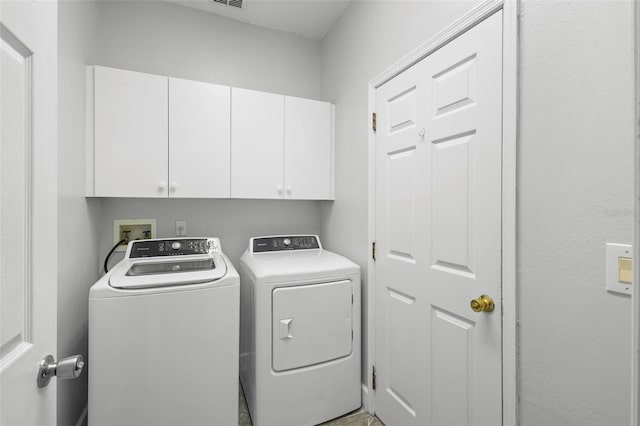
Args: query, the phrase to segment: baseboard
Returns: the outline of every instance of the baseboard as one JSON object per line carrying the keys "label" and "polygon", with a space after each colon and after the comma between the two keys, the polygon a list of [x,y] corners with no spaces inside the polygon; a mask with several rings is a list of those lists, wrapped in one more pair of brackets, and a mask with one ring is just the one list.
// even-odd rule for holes
{"label": "baseboard", "polygon": [[76,421],[76,426],[87,426],[88,406],[89,405],[85,405],[85,406],[79,417],[77,423]]}
{"label": "baseboard", "polygon": [[361,390],[362,406],[365,411],[372,415],[374,415],[373,407],[371,406],[370,401],[369,388],[365,384],[361,384]]}

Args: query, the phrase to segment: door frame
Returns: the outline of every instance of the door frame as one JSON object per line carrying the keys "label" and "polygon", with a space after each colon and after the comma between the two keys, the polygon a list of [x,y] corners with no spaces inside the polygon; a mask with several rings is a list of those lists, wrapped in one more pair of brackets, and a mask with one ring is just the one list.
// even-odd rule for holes
{"label": "door frame", "polygon": [[[518,389],[517,370],[517,335],[516,216],[516,157],[518,110],[518,22],[519,0],[485,0],[477,6],[371,80],[368,85],[368,115],[365,122],[369,123],[375,110],[376,89],[391,79],[498,11],[503,10],[503,29],[502,132],[503,136],[502,153],[502,301],[503,307],[502,330],[502,357],[503,425],[516,425],[518,417],[517,393]],[[366,289],[367,293],[367,345],[363,350],[367,353],[366,382],[362,388],[363,409],[375,414],[375,396],[371,390],[372,380],[371,370],[375,364],[375,263],[372,256],[368,256]],[[375,240],[375,171],[375,131],[368,125],[368,248]]]}
{"label": "door frame", "polygon": [[[634,170],[634,207],[633,236],[633,246],[635,250],[633,272],[633,281],[636,287],[640,280],[640,269],[638,259],[638,254],[640,250],[640,128],[640,4],[637,0],[634,4],[634,30],[635,58],[634,83],[635,87],[634,138],[635,161]],[[640,424],[640,392],[640,293],[637,288],[633,290],[632,301],[632,359],[631,420],[631,426]]]}

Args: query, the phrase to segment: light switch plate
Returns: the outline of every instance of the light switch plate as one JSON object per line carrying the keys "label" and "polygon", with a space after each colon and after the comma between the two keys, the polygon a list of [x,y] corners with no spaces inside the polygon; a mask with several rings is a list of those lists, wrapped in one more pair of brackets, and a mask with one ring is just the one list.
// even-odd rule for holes
{"label": "light switch plate", "polygon": [[631,274],[628,270],[629,263],[627,259],[633,259],[633,251],[631,245],[626,244],[606,243],[606,287],[607,291],[628,295],[631,295],[633,284],[627,283],[628,277]]}

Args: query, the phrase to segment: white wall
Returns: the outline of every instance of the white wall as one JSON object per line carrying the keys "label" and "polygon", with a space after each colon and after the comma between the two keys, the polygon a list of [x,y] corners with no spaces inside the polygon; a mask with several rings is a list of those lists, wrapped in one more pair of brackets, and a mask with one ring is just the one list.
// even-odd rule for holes
{"label": "white wall", "polygon": [[[58,353],[56,359],[76,354],[87,356],[88,294],[89,288],[97,280],[98,248],[98,221],[100,214],[100,200],[84,198],[85,139],[85,97],[84,82],[85,64],[95,63],[97,50],[97,4],[89,1],[58,1],[58,197]],[[57,425],[76,425],[87,403],[87,373],[86,369],[78,380],[54,380],[58,393]]]}
{"label": "white wall", "polygon": [[[633,87],[632,12],[631,1],[524,1],[522,11],[520,81],[520,130],[518,166],[518,239],[520,332],[521,424],[526,425],[621,425],[629,422],[630,299],[606,293],[604,286],[604,242],[631,243],[633,180]],[[336,103],[336,202],[322,206],[322,230],[325,246],[353,258],[365,270],[369,253],[366,218],[367,212],[367,81],[473,7],[473,3],[456,1],[396,2],[354,2],[324,40],[322,45],[324,98]]]}
{"label": "white wall", "polygon": [[[98,64],[113,67],[222,84],[308,98],[321,99],[320,42],[291,34],[265,29],[162,1],[106,1],[100,3]],[[174,200],[104,199],[100,226],[100,257],[104,257],[113,244],[113,219],[136,218],[158,218],[158,236],[175,236],[175,220],[187,219],[189,235],[217,236],[221,238],[223,249],[235,264],[247,244],[250,236],[278,233],[320,233],[320,221],[316,207],[323,202],[236,200]]]}
{"label": "white wall", "polygon": [[525,0],[522,5],[521,34],[520,132],[518,167],[518,238],[520,327],[521,405],[522,424],[628,425],[630,409],[630,298],[606,293],[604,281],[605,242],[632,243],[633,199],[633,10],[631,1],[576,1],[554,2]]}
{"label": "white wall", "polygon": [[[189,236],[215,236],[220,238],[223,251],[237,267],[239,258],[248,247],[249,238],[253,236],[295,233],[320,234],[319,212],[314,201],[252,200],[211,200],[201,199],[187,200],[165,199],[143,199],[139,200],[117,199],[104,200],[100,230],[101,238],[112,238],[113,228],[112,218],[147,218],[152,217],[157,219],[158,235],[165,236],[175,236],[175,220],[186,220]],[[121,254],[116,253],[110,261],[110,266],[121,258]],[[114,244],[110,241],[101,248],[108,250]],[[105,253],[101,253],[103,259]]]}
{"label": "white wall", "polygon": [[277,31],[261,28],[223,17],[158,0],[141,1],[102,1],[100,9],[100,27],[99,64],[119,68],[228,85],[289,95],[319,99],[321,94],[320,45],[317,41]]}
{"label": "white wall", "polygon": [[[367,133],[370,123],[367,114],[368,98],[368,83],[371,79],[434,35],[473,7],[478,2],[462,1],[355,1],[347,10],[322,42],[323,89],[326,100],[336,103],[336,162],[335,166],[336,194],[335,202],[322,205],[322,231],[325,247],[345,255],[360,265],[365,283],[367,276],[367,263],[370,250],[367,233],[368,183],[367,177],[368,157]],[[363,383],[368,383],[366,377],[367,355],[364,350],[367,346],[368,334],[363,330]],[[366,324],[368,294],[366,285],[362,285],[363,324]]]}

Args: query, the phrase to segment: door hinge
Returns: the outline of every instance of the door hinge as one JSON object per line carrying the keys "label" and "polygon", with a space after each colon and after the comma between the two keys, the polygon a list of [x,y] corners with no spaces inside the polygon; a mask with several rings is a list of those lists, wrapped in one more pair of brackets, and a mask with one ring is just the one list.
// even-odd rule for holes
{"label": "door hinge", "polygon": [[376,371],[375,366],[372,366],[372,388],[375,392],[376,388]]}
{"label": "door hinge", "polygon": [[372,115],[372,128],[375,133],[377,129],[377,116],[375,112]]}
{"label": "door hinge", "polygon": [[371,252],[372,258],[375,262],[376,258],[376,243],[374,240],[372,243],[372,247]]}

